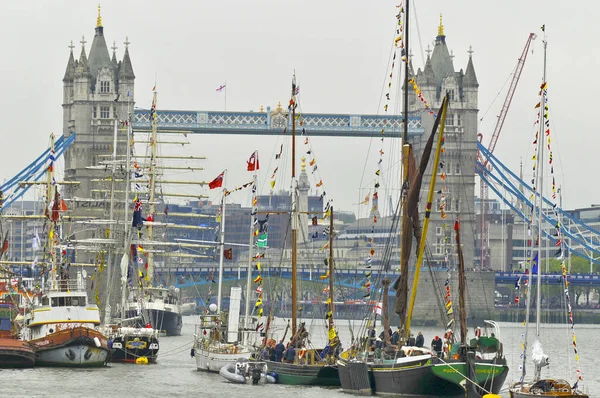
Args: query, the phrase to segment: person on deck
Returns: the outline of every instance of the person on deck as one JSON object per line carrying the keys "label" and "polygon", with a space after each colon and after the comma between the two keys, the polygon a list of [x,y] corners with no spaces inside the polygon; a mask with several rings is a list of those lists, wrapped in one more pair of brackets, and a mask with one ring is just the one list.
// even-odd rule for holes
{"label": "person on deck", "polygon": [[295,348],[292,346],[291,346],[286,350],[285,357],[285,361],[288,363],[294,363],[296,352]]}
{"label": "person on deck", "polygon": [[391,341],[392,345],[397,345],[400,339],[400,329],[398,326],[398,329],[393,333],[391,337]]}
{"label": "person on deck", "polygon": [[423,336],[421,331],[419,331],[417,336],[416,339],[415,346],[418,347],[423,347],[424,345],[424,336]]}
{"label": "person on deck", "polygon": [[275,350],[275,361],[277,362],[281,362],[283,357],[283,353],[285,350],[285,346],[283,345],[283,341],[279,341],[279,342],[275,347],[274,352]]}
{"label": "person on deck", "polygon": [[442,353],[442,349],[443,343],[439,336],[435,336],[435,337],[432,341],[431,346],[433,351],[435,351],[438,357],[441,357]]}

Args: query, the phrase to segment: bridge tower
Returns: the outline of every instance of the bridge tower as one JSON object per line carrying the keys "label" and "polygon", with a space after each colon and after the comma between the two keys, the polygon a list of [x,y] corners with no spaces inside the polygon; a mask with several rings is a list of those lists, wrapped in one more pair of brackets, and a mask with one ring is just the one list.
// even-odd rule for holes
{"label": "bridge tower", "polygon": [[[444,189],[443,194],[437,194],[433,206],[430,226],[427,238],[432,246],[433,261],[439,266],[456,266],[457,259],[453,227],[456,215],[460,218],[463,245],[466,268],[474,268],[474,252],[473,248],[475,225],[474,203],[475,191],[475,179],[474,168],[476,153],[478,109],[478,85],[472,58],[473,51],[469,49],[469,57],[465,72],[454,70],[453,56],[448,49],[441,16],[433,52],[428,47],[426,64],[423,70],[419,69],[416,74],[416,81],[424,96],[434,110],[439,109],[444,95],[448,93],[450,102],[446,121],[445,140],[443,157],[445,180],[436,182],[436,190]],[[421,114],[424,134],[414,138],[413,144],[417,158],[419,158],[434,122],[434,116],[425,111],[423,103],[416,100],[416,96],[410,93],[409,111],[412,115]],[[426,194],[422,194],[420,201],[421,220],[424,216],[426,201]],[[422,186],[426,192],[431,176],[431,163]],[[444,195],[446,218],[443,218],[439,206]]]}
{"label": "bridge tower", "polygon": [[[89,54],[86,54],[85,39],[81,40],[81,53],[78,60],[74,58],[72,42],[63,82],[63,134],[67,137],[76,132],[76,139],[65,154],[65,179],[80,181],[79,186],[73,186],[67,193],[67,197],[89,197],[94,184],[89,180],[102,177],[86,169],[86,167],[96,165],[103,159],[100,155],[107,155],[112,152],[114,125],[115,121],[127,120],[129,109],[133,110],[134,98],[134,83],[135,77],[129,53],[129,42],[126,38],[123,59],[118,62],[116,54],[117,47],[113,42],[111,59],[105,39],[99,5],[94,37]],[[118,152],[125,153],[125,131],[120,129]],[[96,196],[105,197],[101,194]]]}

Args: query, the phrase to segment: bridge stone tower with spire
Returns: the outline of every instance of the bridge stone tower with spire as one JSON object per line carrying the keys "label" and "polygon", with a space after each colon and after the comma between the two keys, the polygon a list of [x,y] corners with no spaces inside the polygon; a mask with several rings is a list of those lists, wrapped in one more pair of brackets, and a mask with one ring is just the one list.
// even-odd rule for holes
{"label": "bridge stone tower with spire", "polygon": [[[105,39],[99,5],[94,37],[89,54],[86,54],[85,39],[81,40],[81,52],[78,60],[74,59],[73,46],[71,42],[69,57],[63,81],[63,134],[67,137],[76,132],[75,141],[65,154],[65,179],[79,181],[79,186],[72,186],[67,194],[69,198],[80,197],[89,198],[95,184],[90,180],[103,177],[85,168],[96,165],[103,159],[100,155],[109,155],[112,151],[115,122],[128,119],[128,111],[133,110],[134,98],[134,83],[135,77],[129,53],[129,43],[126,38],[123,60],[117,61],[116,52],[117,48],[113,42],[111,59]],[[118,141],[122,143],[126,143],[126,131],[120,128]],[[118,153],[125,153],[126,145],[117,145]],[[81,214],[85,210],[77,208],[76,213]],[[104,197],[104,193],[91,196]]]}
{"label": "bridge stone tower with spire", "polygon": [[[444,151],[441,160],[444,164],[443,169],[445,180],[436,180],[436,191],[429,228],[427,236],[434,262],[438,266],[456,267],[457,263],[457,253],[453,228],[455,219],[459,217],[461,225],[461,238],[466,269],[475,268],[473,247],[475,226],[474,199],[475,195],[475,180],[474,167],[476,155],[478,116],[478,85],[470,49],[466,71],[454,71],[453,56],[448,49],[441,16],[432,54],[429,48],[424,70],[419,69],[415,75],[410,64],[411,75],[416,77],[416,81],[424,96],[434,110],[439,109],[444,96],[447,92],[450,101],[446,121]],[[411,93],[409,97],[409,113],[421,113],[425,134],[416,137],[413,143],[414,151],[418,158],[421,153],[433,125],[434,117],[424,110],[424,105]],[[420,201],[420,213],[423,220],[432,166],[431,164],[425,175]],[[444,202],[446,218],[442,218],[440,206]]]}

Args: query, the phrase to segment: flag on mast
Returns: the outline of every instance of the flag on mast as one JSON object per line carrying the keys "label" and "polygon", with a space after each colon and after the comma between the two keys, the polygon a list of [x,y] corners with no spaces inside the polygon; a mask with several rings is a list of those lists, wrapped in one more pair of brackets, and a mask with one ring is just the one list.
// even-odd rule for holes
{"label": "flag on mast", "polygon": [[224,84],[222,85],[221,85],[215,90],[218,92],[224,91],[222,90],[227,86]]}
{"label": "flag on mast", "polygon": [[215,179],[210,182],[209,183],[209,189],[214,189],[220,187],[222,187],[224,175],[224,172],[220,173]]}
{"label": "flag on mast", "polygon": [[247,171],[252,171],[259,170],[259,165],[258,152],[256,149],[252,154],[247,162]]}

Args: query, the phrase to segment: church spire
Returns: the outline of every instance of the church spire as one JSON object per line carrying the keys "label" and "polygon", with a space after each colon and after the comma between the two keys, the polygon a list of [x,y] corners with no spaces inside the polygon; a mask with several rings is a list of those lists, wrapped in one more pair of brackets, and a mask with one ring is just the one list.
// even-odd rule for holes
{"label": "church spire", "polygon": [[442,20],[442,15],[440,12],[440,22],[438,28],[438,36],[445,36],[444,31],[444,26]]}

